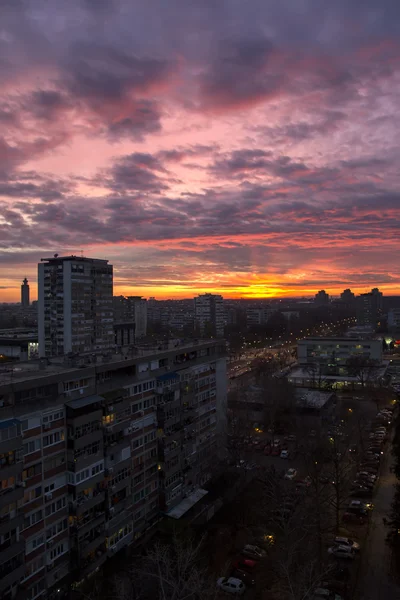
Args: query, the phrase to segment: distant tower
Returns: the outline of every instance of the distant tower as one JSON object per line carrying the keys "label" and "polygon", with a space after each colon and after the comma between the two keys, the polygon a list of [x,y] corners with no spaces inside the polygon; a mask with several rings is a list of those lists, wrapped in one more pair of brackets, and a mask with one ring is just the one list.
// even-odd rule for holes
{"label": "distant tower", "polygon": [[30,295],[29,286],[27,278],[24,278],[23,283],[21,286],[21,306],[24,308],[28,308],[30,303]]}

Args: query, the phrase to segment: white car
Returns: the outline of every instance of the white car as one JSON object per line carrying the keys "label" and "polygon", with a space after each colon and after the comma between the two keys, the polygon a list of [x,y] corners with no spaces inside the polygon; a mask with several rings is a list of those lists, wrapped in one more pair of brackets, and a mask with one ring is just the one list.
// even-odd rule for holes
{"label": "white car", "polygon": [[241,553],[243,555],[252,559],[258,560],[266,556],[266,551],[254,545],[245,545]]}
{"label": "white car", "polygon": [[337,536],[334,540],[335,545],[346,546],[354,550],[355,551],[359,551],[360,549],[360,544],[349,538],[345,537],[341,537]]}
{"label": "white car", "polygon": [[233,577],[225,578],[227,577],[222,577],[217,580],[217,587],[223,591],[231,594],[242,595],[244,594],[246,587],[241,580]]}
{"label": "white car", "polygon": [[287,459],[289,458],[289,454],[288,450],[282,450],[280,456],[280,458]]}
{"label": "white car", "polygon": [[297,473],[296,469],[292,468],[291,468],[285,473],[284,478],[288,480],[292,480],[296,478]]}
{"label": "white car", "polygon": [[351,559],[355,559],[355,554],[353,550],[347,546],[343,545],[334,545],[328,549],[328,553],[332,555],[337,558]]}

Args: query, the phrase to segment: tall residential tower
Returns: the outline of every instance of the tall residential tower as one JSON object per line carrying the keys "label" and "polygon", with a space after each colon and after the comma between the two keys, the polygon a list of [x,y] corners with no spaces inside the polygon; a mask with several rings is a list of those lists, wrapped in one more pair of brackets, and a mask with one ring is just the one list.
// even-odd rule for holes
{"label": "tall residential tower", "polygon": [[113,267],[104,260],[73,256],[60,257],[56,254],[53,258],[44,258],[38,266],[38,321],[39,355],[43,357],[64,355],[71,352],[76,353],[95,351],[107,351],[114,347],[113,314]]}
{"label": "tall residential tower", "polygon": [[221,295],[203,294],[194,298],[195,320],[195,325],[201,337],[211,337],[209,336],[223,337],[224,331],[225,318],[223,297]]}

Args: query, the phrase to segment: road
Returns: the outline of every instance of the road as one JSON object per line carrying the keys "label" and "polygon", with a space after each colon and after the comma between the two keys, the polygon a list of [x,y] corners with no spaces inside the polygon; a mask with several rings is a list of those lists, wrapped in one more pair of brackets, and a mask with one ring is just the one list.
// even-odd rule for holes
{"label": "road", "polygon": [[400,596],[400,587],[395,584],[390,576],[391,551],[385,540],[387,533],[387,529],[383,524],[383,518],[388,516],[394,492],[394,486],[396,482],[396,477],[390,470],[393,460],[388,444],[388,450],[383,461],[381,468],[379,487],[374,500],[374,509],[369,527],[368,535],[365,546],[362,552],[362,561],[357,579],[358,583],[354,598],[358,600],[398,600]]}

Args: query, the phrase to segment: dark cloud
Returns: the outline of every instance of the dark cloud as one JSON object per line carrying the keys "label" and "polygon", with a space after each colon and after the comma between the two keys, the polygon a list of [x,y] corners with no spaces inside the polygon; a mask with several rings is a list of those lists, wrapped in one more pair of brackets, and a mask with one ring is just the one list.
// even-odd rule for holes
{"label": "dark cloud", "polygon": [[[124,0],[72,0],[65,2],[0,1],[0,198],[0,248],[16,249],[9,261],[38,260],[31,248],[77,248],[83,242],[115,253],[116,260],[140,264],[137,282],[166,284],[173,279],[190,284],[193,271],[204,274],[205,264],[222,278],[227,273],[275,273],[282,278],[296,269],[304,269],[307,275],[292,281],[293,287],[315,286],[321,279],[336,286],[340,280],[331,264],[341,270],[346,281],[392,282],[396,279],[400,206],[398,191],[399,125],[400,4],[391,0],[341,0],[328,4],[308,0],[279,3],[268,0],[226,3],[210,0],[141,3]],[[131,253],[117,250],[120,244],[137,244]],[[46,167],[64,176],[45,173]]]}

